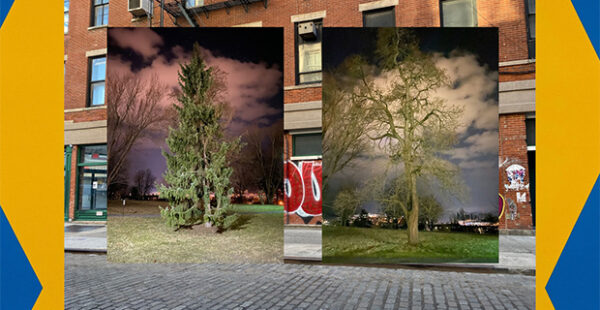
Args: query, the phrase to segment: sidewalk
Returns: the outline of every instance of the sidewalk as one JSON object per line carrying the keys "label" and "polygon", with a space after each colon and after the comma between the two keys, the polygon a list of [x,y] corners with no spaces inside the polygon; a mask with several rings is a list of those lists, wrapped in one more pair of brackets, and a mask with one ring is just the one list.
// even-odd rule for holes
{"label": "sidewalk", "polygon": [[95,223],[91,224],[87,223],[65,223],[64,230],[64,246],[66,252],[92,252],[107,253],[107,233],[106,224],[99,224]]}

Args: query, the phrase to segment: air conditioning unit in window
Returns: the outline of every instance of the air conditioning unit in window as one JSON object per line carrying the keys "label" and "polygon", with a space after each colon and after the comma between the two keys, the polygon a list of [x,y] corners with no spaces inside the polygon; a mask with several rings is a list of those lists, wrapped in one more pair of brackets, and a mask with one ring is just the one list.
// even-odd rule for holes
{"label": "air conditioning unit in window", "polygon": [[148,13],[152,14],[152,12],[150,9],[150,1],[148,0],[129,0],[128,2],[129,6],[128,7],[128,11],[133,15],[137,17],[148,15]]}
{"label": "air conditioning unit in window", "polygon": [[307,40],[312,40],[316,39],[317,35],[317,27],[314,22],[305,22],[303,23],[299,23],[298,26],[298,34],[302,39]]}

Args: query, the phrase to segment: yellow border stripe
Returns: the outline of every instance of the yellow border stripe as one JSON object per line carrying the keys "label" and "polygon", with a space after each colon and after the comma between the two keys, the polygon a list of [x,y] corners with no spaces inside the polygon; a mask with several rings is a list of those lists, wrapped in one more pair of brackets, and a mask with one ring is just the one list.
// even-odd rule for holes
{"label": "yellow border stripe", "polygon": [[62,309],[64,305],[63,200],[63,178],[61,174],[63,134],[63,36],[60,21],[60,1],[41,2],[16,0],[0,30],[0,203],[43,287],[34,309]]}

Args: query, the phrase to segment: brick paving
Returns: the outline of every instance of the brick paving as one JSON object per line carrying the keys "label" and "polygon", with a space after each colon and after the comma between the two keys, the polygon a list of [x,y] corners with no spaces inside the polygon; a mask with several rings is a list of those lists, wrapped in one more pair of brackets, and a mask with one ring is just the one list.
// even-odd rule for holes
{"label": "brick paving", "polygon": [[457,309],[535,309],[535,277],[518,274],[494,274],[445,272],[439,271],[315,265],[284,264],[109,264],[104,255],[66,253],[65,258],[65,309],[296,309]]}

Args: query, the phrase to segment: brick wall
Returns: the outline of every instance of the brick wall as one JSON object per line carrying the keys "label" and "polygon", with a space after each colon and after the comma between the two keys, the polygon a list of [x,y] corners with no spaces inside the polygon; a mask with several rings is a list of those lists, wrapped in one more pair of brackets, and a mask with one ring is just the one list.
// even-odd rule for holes
{"label": "brick wall", "polygon": [[318,87],[300,88],[302,89],[284,90],[284,103],[296,103],[300,102],[321,101],[322,86],[316,86]]}
{"label": "brick wall", "polygon": [[[362,13],[358,11],[358,4],[370,2],[369,0],[330,0],[326,1],[308,0],[287,1],[283,0],[270,0],[265,10],[262,2],[250,4],[247,13],[242,6],[233,7],[228,12],[224,9],[210,12],[208,17],[201,13],[192,16],[201,27],[230,26],[260,21],[264,27],[284,27],[284,86],[295,86],[295,56],[294,29],[289,16],[325,10],[327,15],[323,20],[324,27],[362,27]],[[88,62],[84,52],[106,47],[106,28],[87,30],[90,24],[91,0],[72,0],[69,13],[70,19],[69,32],[65,37],[65,54],[69,55],[66,65],[65,109],[85,108],[86,103]],[[524,0],[477,0],[478,25],[484,27],[499,27],[499,62],[527,59],[528,55],[526,36],[526,26]],[[524,114],[500,115],[500,157],[510,158],[527,169],[527,156],[525,140]],[[438,0],[400,0],[395,9],[396,24],[401,27],[440,27],[440,8]],[[148,21],[145,17],[136,19],[129,13],[127,0],[110,0],[109,26],[148,27]],[[530,79],[535,78],[535,63],[500,67],[500,82]],[[291,103],[321,100],[321,87],[310,87],[284,90],[284,103]],[[518,220],[509,220],[503,225],[508,228],[522,228],[531,227],[531,212],[527,203],[519,205]],[[65,120],[82,121],[106,119],[106,110],[95,110],[65,113]],[[502,190],[506,180],[505,167],[500,169],[500,185]],[[159,13],[157,2],[152,26],[159,26]],[[165,27],[176,26],[165,11]],[[176,22],[181,26],[189,26],[188,22],[181,16]],[[516,192],[507,191],[507,198],[516,201]],[[287,143],[285,151],[288,157],[292,152]],[[206,5],[224,0],[205,0]],[[526,190],[528,202],[530,194]],[[287,134],[286,141],[292,138]]]}
{"label": "brick wall", "polygon": [[65,121],[84,122],[102,120],[107,120],[107,109],[102,108],[100,109],[94,109],[71,112],[65,113]]}
{"label": "brick wall", "polygon": [[[284,86],[295,85],[295,56],[294,31],[290,16],[325,10],[326,16],[323,21],[325,27],[362,27],[362,13],[358,9],[359,4],[372,2],[367,0],[332,0],[328,1],[306,0],[298,1],[270,0],[265,10],[262,2],[250,4],[247,13],[242,6],[233,7],[228,12],[224,9],[209,12],[207,17],[204,13],[199,13],[194,16],[195,21],[202,27],[230,26],[253,22],[262,21],[263,27],[284,27]],[[478,25],[486,27],[499,27],[500,62],[526,59],[528,54],[527,47],[524,0],[477,0]],[[396,24],[401,27],[440,27],[440,11],[439,0],[401,0],[395,8]],[[148,26],[148,21],[146,17],[134,19],[127,9],[127,0],[112,0],[109,22],[111,26]],[[152,26],[159,26],[159,11],[157,3]],[[165,11],[165,26],[175,26],[170,18]],[[181,16],[176,22],[182,26],[189,26],[188,22]],[[206,0],[206,5],[223,0]],[[294,91],[300,93],[309,93],[314,90]],[[286,103],[296,101],[286,99]]]}
{"label": "brick wall", "polygon": [[[499,220],[501,229],[532,229],[531,196],[528,188],[529,180],[529,172],[527,154],[525,114],[507,114],[500,116],[499,123],[499,191],[505,197],[506,203],[504,214]],[[525,168],[525,177],[522,186],[515,188],[509,188],[511,183],[508,178],[508,169],[517,165]]]}
{"label": "brick wall", "polygon": [[[107,28],[101,28],[89,29],[91,22],[91,0],[70,0],[69,17],[69,32],[65,36],[65,54],[67,58],[65,66],[65,86],[64,109],[72,109],[85,108],[87,103],[88,59],[85,52],[106,48],[107,44]],[[72,120],[76,122],[90,120],[106,119],[105,110],[90,113],[72,112],[65,113],[65,120]]]}
{"label": "brick wall", "polygon": [[521,80],[526,80],[535,79],[535,63],[529,63],[531,64],[516,65],[503,67],[499,68],[499,82],[505,82]]}

